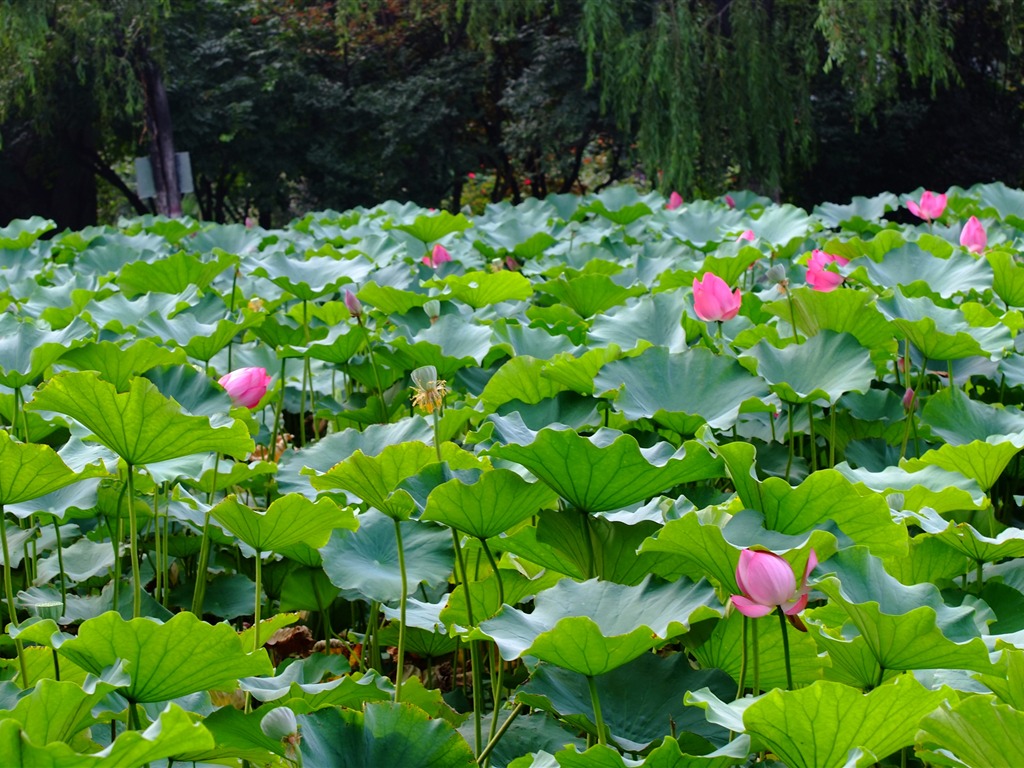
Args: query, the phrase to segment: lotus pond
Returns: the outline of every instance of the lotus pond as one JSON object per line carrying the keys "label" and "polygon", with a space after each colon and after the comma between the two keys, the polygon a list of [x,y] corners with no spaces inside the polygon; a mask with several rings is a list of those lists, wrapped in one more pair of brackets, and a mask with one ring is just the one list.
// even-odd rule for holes
{"label": "lotus pond", "polygon": [[936,194],[887,194],[804,210],[746,193],[690,203],[618,187],[590,197],[552,196],[467,217],[389,202],[370,209],[310,214],[277,231],[151,217],[61,234],[43,218],[11,222],[0,233],[0,483],[4,633],[0,639],[0,761],[6,766],[250,765],[575,767],[1024,765],[1024,538],[1021,508],[1024,382],[1024,192],[993,183]]}

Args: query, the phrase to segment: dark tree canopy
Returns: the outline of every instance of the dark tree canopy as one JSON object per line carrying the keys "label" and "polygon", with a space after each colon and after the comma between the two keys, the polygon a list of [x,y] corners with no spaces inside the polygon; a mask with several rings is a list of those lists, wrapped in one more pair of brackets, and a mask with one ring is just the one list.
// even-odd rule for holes
{"label": "dark tree canopy", "polygon": [[1019,24],[1024,0],[557,0],[185,0],[168,4],[151,0],[2,0],[0,18],[0,220],[39,212],[76,227],[96,216],[96,179],[104,180],[137,212],[127,159],[152,151],[145,72],[156,66],[166,87],[176,146],[191,153],[199,215],[222,222],[256,214],[267,224],[316,208],[345,208],[395,197],[437,207],[596,188],[627,178],[690,197],[744,187],[801,204],[925,185],[939,187],[998,179],[1017,185],[1024,179],[1020,85],[1024,75]]}

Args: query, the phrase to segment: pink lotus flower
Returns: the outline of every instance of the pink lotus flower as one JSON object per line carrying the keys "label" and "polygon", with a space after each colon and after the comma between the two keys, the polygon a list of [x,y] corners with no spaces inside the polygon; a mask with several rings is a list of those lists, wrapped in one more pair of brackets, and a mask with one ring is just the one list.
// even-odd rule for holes
{"label": "pink lotus flower", "polygon": [[741,302],[741,294],[738,288],[731,294],[728,284],[721,278],[710,272],[706,272],[699,281],[696,277],[693,282],[694,308],[698,316],[705,321],[725,321],[734,318],[738,313]]}
{"label": "pink lotus flower", "polygon": [[803,576],[798,587],[791,565],[783,558],[772,552],[746,549],[741,552],[736,572],[737,583],[743,595],[731,595],[732,604],[744,615],[753,618],[766,616],[779,606],[787,616],[797,614],[806,606],[809,589],[806,584],[807,577],[817,564],[816,552],[811,550]]}
{"label": "pink lotus flower", "polygon": [[960,240],[960,244],[968,249],[971,253],[980,253],[984,251],[987,246],[987,234],[985,229],[976,216],[971,216],[964,226],[961,233]]}
{"label": "pink lotus flower", "polygon": [[843,276],[827,269],[828,265],[834,263],[840,266],[846,266],[850,261],[843,257],[827,253],[818,249],[814,249],[808,265],[806,279],[808,284],[816,290],[823,292],[830,292],[839,286],[844,280]]}
{"label": "pink lotus flower", "polygon": [[915,408],[916,408],[915,393],[913,389],[908,387],[905,392],[902,398],[902,403],[904,410],[908,412]]}
{"label": "pink lotus flower", "polygon": [[681,195],[677,191],[672,191],[665,207],[668,210],[674,210],[682,206],[684,201]]}
{"label": "pink lotus flower", "polygon": [[226,390],[235,405],[250,408],[257,406],[265,394],[271,379],[264,367],[248,367],[236,370],[220,378],[218,383]]}
{"label": "pink lotus flower", "polygon": [[743,232],[738,236],[736,240],[737,242],[746,241],[753,241],[757,238],[755,234],[752,230],[748,229]]}
{"label": "pink lotus flower", "polygon": [[919,203],[912,200],[907,201],[906,206],[911,213],[920,218],[930,223],[935,220],[941,217],[946,207],[948,197],[944,194],[936,194],[930,191],[925,191],[922,195]]}
{"label": "pink lotus flower", "polygon": [[452,261],[449,251],[439,243],[434,246],[431,254],[423,257],[422,262],[426,265],[436,269],[443,263]]}
{"label": "pink lotus flower", "polygon": [[355,294],[350,290],[346,290],[344,297],[344,304],[352,316],[358,319],[360,318],[363,312],[363,307]]}

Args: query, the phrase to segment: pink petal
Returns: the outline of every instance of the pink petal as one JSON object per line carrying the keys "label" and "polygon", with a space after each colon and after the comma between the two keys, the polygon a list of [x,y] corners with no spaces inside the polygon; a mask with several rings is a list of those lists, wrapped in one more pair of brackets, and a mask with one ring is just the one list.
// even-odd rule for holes
{"label": "pink petal", "polygon": [[795,602],[787,603],[783,609],[785,614],[791,615],[796,614],[805,608],[808,600],[808,594],[802,594]]}
{"label": "pink petal", "polygon": [[749,599],[741,595],[733,595],[730,598],[734,606],[742,614],[751,618],[760,618],[766,616],[774,610],[775,605],[767,606],[756,603]]}

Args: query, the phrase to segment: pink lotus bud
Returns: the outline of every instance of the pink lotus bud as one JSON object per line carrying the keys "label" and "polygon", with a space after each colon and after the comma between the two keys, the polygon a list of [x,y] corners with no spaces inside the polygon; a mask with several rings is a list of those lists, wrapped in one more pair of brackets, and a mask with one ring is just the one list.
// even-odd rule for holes
{"label": "pink lotus bud", "polygon": [[843,283],[844,279],[842,275],[828,269],[828,265],[834,263],[839,266],[846,266],[850,261],[843,257],[827,253],[818,249],[814,249],[808,265],[806,280],[809,285],[817,291],[830,292]]}
{"label": "pink lotus bud", "polygon": [[735,202],[731,195],[724,195],[724,200],[729,209],[735,209]]}
{"label": "pink lotus bud", "polygon": [[355,294],[350,290],[346,290],[344,297],[344,304],[352,316],[358,319],[363,315],[363,307]]}
{"label": "pink lotus bud", "polygon": [[909,412],[916,407],[915,397],[915,393],[913,389],[908,387],[905,392],[902,399],[902,404],[905,411]]}
{"label": "pink lotus bud", "polygon": [[681,195],[677,191],[672,191],[665,207],[668,210],[674,210],[682,206],[684,201]]}
{"label": "pink lotus bud", "polygon": [[960,240],[960,244],[968,249],[971,253],[980,253],[984,251],[987,246],[987,234],[985,229],[976,216],[971,216],[964,226],[961,233]]}
{"label": "pink lotus bud", "polygon": [[468,178],[472,180],[476,178],[476,174],[473,172],[469,172],[467,175]]}
{"label": "pink lotus bud", "polygon": [[799,585],[789,563],[779,555],[766,551],[746,549],[741,552],[736,572],[736,580],[742,595],[731,595],[732,604],[744,615],[753,618],[764,617],[779,607],[789,616],[800,612],[806,605],[808,597],[807,577],[817,564],[816,552],[811,550],[805,570]]}
{"label": "pink lotus bud", "polygon": [[756,235],[752,230],[748,229],[743,232],[737,237],[736,242],[747,241],[753,241],[756,239]]}
{"label": "pink lotus bud", "polygon": [[911,213],[920,218],[930,223],[935,220],[941,217],[946,207],[947,201],[947,197],[944,193],[938,195],[930,191],[925,191],[922,195],[921,199],[919,203],[912,200],[907,201],[906,206]]}
{"label": "pink lotus bud", "polygon": [[423,257],[422,262],[426,265],[435,269],[443,263],[452,261],[449,251],[439,243],[433,247],[431,254]]}
{"label": "pink lotus bud", "polygon": [[235,405],[249,408],[253,408],[258,404],[265,394],[271,379],[264,367],[248,367],[236,370],[220,378],[218,383],[226,390]]}
{"label": "pink lotus bud", "polygon": [[693,282],[694,308],[698,316],[705,321],[723,321],[733,319],[738,313],[741,302],[741,295],[738,287],[733,294],[724,280],[711,272],[706,272],[699,281],[696,277]]}

